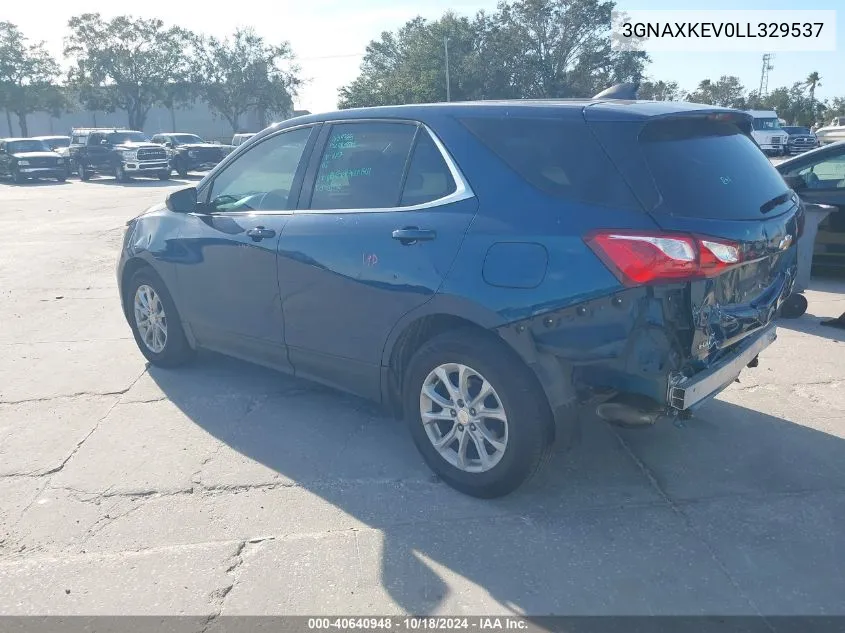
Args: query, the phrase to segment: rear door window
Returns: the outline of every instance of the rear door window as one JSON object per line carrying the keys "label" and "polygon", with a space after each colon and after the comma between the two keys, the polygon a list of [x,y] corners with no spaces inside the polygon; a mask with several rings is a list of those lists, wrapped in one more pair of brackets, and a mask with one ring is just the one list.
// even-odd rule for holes
{"label": "rear door window", "polygon": [[767,205],[788,191],[783,179],[752,139],[745,135],[733,123],[701,118],[689,118],[655,122],[645,127],[639,138],[639,144],[662,200],[655,210],[677,216],[717,219],[761,219],[761,214],[771,210]]}
{"label": "rear door window", "polygon": [[328,140],[321,157],[310,205],[310,209],[363,209],[391,208],[399,206],[406,164],[417,129],[417,125],[401,123],[362,122],[337,124],[332,126]]}
{"label": "rear door window", "polygon": [[623,179],[594,138],[584,121],[578,119],[564,120],[556,118],[479,118],[461,118],[463,125],[512,169],[530,184],[546,193],[559,198],[612,207],[638,208],[638,204]]}

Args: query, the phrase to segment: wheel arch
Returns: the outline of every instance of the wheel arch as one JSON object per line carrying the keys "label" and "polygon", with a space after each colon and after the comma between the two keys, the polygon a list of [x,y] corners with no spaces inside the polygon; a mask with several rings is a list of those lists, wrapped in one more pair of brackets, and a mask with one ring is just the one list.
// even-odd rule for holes
{"label": "wheel arch", "polygon": [[165,278],[150,261],[140,255],[134,255],[125,262],[121,271],[119,285],[121,306],[126,320],[131,324],[130,308],[127,295],[127,289],[132,278],[137,272],[143,269],[149,269],[164,285],[176,307],[181,325],[189,345],[193,349],[197,349],[197,342],[189,323],[182,318],[183,313],[176,294],[171,287],[169,287]]}
{"label": "wheel arch", "polygon": [[[394,327],[387,339],[382,356],[381,379],[382,402],[396,418],[401,418],[404,414],[402,400],[404,373],[413,354],[423,345],[434,337],[451,330],[463,328],[474,329],[494,337],[518,356],[530,371],[546,399],[555,420],[555,428],[550,429],[551,439],[561,436],[561,425],[570,426],[571,403],[568,393],[562,395],[568,374],[556,359],[542,358],[532,343],[523,337],[516,338],[500,315],[482,306],[454,297],[443,297],[440,301],[437,295],[433,300],[404,316]],[[567,429],[567,442],[572,437]]]}

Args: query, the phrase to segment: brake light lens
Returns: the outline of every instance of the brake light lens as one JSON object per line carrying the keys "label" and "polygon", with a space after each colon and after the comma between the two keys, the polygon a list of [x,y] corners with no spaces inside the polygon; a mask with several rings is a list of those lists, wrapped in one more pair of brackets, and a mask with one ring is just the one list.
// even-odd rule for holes
{"label": "brake light lens", "polygon": [[598,231],[587,236],[586,242],[607,266],[627,285],[637,285],[695,279],[719,275],[732,266],[739,264],[742,259],[742,252],[739,244],[727,241],[707,239],[686,235],[662,233],[630,233],[614,231]]}

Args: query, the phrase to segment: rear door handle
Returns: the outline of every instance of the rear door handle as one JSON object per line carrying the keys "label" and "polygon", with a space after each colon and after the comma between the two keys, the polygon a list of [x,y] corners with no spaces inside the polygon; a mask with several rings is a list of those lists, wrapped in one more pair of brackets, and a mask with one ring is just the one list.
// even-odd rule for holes
{"label": "rear door handle", "polygon": [[253,228],[246,231],[246,235],[252,238],[253,241],[258,242],[264,239],[274,237],[277,233],[272,229],[268,229],[262,226],[258,226]]}
{"label": "rear door handle", "polygon": [[392,234],[393,239],[400,241],[404,245],[411,245],[421,241],[428,241],[436,239],[436,234],[435,230],[421,229],[417,227],[405,227],[401,229],[394,230]]}

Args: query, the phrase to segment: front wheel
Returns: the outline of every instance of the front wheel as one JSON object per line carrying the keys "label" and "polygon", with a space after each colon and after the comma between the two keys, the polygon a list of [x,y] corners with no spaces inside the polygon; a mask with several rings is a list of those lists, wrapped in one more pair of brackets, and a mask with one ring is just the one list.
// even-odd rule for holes
{"label": "front wheel", "polygon": [[551,448],[552,416],[543,392],[530,370],[515,353],[494,336],[473,330],[459,330],[440,335],[425,344],[412,358],[405,376],[403,401],[406,416],[414,442],[429,467],[450,486],[468,495],[484,498],[499,497],[512,492],[535,474],[545,462]]}
{"label": "front wheel", "polygon": [[80,162],[78,165],[78,174],[81,181],[89,181],[93,173],[89,168]]}
{"label": "front wheel", "polygon": [[183,364],[194,355],[186,339],[176,307],[168,291],[160,277],[149,268],[144,268],[135,273],[126,289],[126,305],[133,334],[140,351],[152,364],[164,367],[172,367]]}
{"label": "front wheel", "polygon": [[27,179],[18,169],[15,169],[12,174],[13,179],[13,183],[20,184],[24,183]]}
{"label": "front wheel", "polygon": [[129,181],[129,178],[127,174],[123,165],[119,164],[115,166],[114,173],[116,180],[123,183]]}
{"label": "front wheel", "polygon": [[170,172],[168,171],[163,171],[158,174],[159,181],[160,180],[165,181],[170,179]]}

